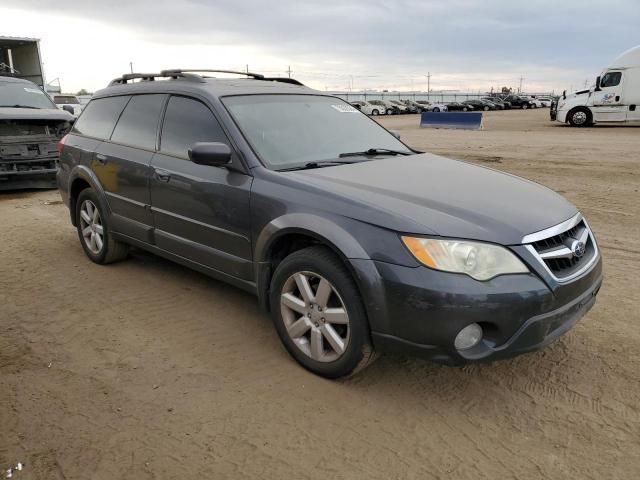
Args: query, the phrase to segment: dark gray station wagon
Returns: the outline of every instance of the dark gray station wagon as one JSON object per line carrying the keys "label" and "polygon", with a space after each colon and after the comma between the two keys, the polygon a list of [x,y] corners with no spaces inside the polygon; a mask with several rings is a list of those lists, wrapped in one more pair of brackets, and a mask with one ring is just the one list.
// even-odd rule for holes
{"label": "dark gray station wagon", "polygon": [[448,364],[503,358],[542,348],[569,330],[593,305],[602,280],[601,256],[587,221],[571,203],[543,186],[497,171],[412,150],[384,128],[342,100],[305,87],[295,81],[250,74],[245,78],[211,78],[184,69],[158,73],[125,75],[94,96],[60,146],[62,151],[58,183],[86,255],[101,265],[125,258],[129,246],[137,246],[257,294],[261,306],[271,311],[278,334],[290,354],[309,371],[333,378],[351,374],[371,362],[377,350],[416,354]]}

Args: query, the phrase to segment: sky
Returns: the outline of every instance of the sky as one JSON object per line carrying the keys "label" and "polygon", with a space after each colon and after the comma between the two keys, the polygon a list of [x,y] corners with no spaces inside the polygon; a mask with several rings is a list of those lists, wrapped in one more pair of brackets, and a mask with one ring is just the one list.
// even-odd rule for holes
{"label": "sky", "polygon": [[48,81],[58,78],[64,92],[75,92],[82,88],[93,91],[104,87],[113,78],[129,71],[131,61],[136,72],[152,72],[167,68],[217,68],[254,71],[270,75],[291,76],[314,88],[333,91],[383,90],[426,91],[429,72],[431,90],[486,91],[504,86],[519,88],[521,78],[524,92],[542,92],[581,88],[593,82],[598,73],[621,52],[640,43],[640,0],[527,0],[338,0],[127,0],[2,0],[0,9],[1,35],[39,38]]}

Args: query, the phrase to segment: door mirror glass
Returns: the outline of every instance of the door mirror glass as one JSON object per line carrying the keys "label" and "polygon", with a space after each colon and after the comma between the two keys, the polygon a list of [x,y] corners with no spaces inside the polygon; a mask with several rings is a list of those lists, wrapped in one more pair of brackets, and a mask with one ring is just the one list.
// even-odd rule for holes
{"label": "door mirror glass", "polygon": [[221,166],[230,163],[231,159],[231,149],[227,144],[214,142],[197,142],[189,149],[188,154],[190,160],[197,164],[215,166]]}

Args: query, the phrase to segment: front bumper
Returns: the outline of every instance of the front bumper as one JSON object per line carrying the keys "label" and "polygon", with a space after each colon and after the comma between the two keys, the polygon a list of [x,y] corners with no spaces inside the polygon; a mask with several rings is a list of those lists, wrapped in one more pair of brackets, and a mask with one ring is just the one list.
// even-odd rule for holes
{"label": "front bumper", "polygon": [[56,178],[56,173],[57,169],[47,169],[16,172],[0,172],[0,191],[4,191],[30,189],[54,189],[57,187]]}
{"label": "front bumper", "polygon": [[[479,282],[464,275],[434,271],[425,267],[410,268],[381,262],[371,262],[379,275],[378,282],[367,283],[363,297],[369,300],[366,305],[370,321],[374,346],[381,351],[419,356],[440,363],[452,365],[505,358],[540,349],[553,342],[570,329],[593,306],[602,282],[602,267],[600,257],[592,269],[571,283],[561,284],[550,284],[535,273],[500,276],[486,282]],[[460,330],[471,323],[478,323],[483,327],[484,339],[472,349],[459,351],[454,348],[454,339]]]}

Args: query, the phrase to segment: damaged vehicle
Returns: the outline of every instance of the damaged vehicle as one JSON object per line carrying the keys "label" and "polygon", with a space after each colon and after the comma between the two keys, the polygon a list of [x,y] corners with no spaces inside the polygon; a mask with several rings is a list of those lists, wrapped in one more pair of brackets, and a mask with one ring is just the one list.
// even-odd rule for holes
{"label": "damaged vehicle", "polygon": [[70,113],[60,110],[45,92],[35,84],[29,81],[9,76],[0,76],[0,190],[9,190],[29,188],[56,188],[56,173],[58,165],[59,153],[57,147],[58,142],[70,129],[74,119]]}

